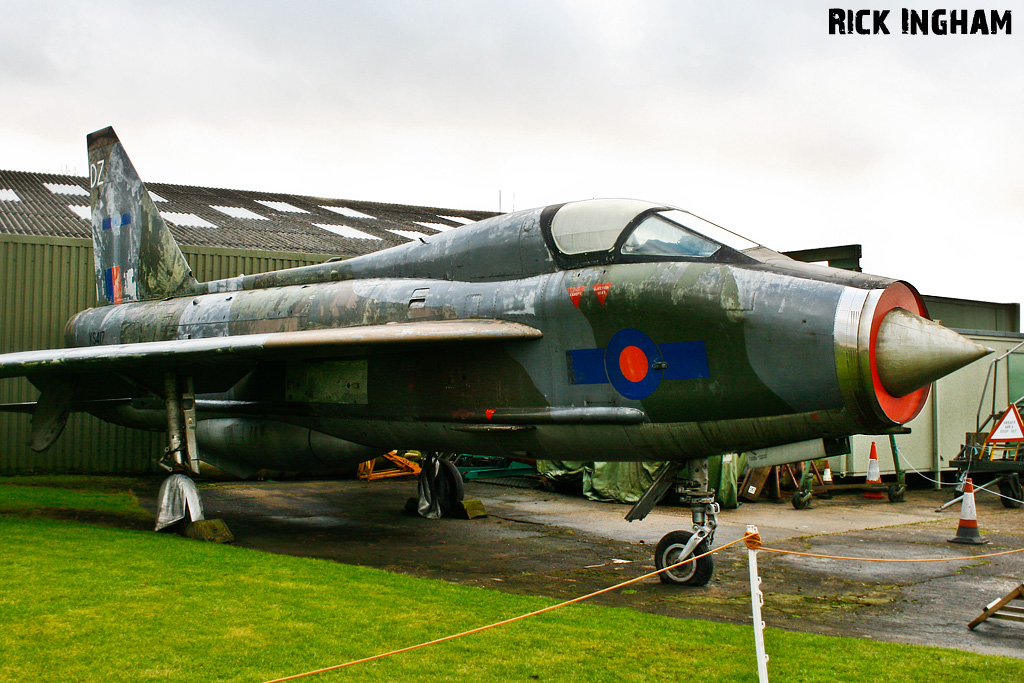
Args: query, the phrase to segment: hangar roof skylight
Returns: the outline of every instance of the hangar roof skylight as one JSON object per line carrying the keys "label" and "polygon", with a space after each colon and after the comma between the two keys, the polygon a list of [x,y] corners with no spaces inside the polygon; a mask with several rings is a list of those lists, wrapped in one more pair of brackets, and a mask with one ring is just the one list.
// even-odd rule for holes
{"label": "hangar roof skylight", "polygon": [[76,195],[83,196],[89,196],[89,192],[80,186],[68,184],[48,183],[44,183],[42,184],[54,194]]}
{"label": "hangar roof skylight", "polygon": [[87,221],[91,221],[91,209],[89,206],[69,205],[68,208],[82,219]]}
{"label": "hangar roof skylight", "polygon": [[164,212],[159,213],[165,220],[178,226],[187,227],[218,228],[220,227],[194,214],[188,213]]}
{"label": "hangar roof skylight", "polygon": [[228,206],[211,206],[211,208],[230,216],[241,219],[268,220],[267,217],[258,214],[242,207]]}
{"label": "hangar roof skylight", "polygon": [[375,219],[375,217],[346,207],[332,206],[321,206],[321,208],[352,218]]}
{"label": "hangar roof skylight", "polygon": [[286,202],[266,200],[254,200],[258,203],[281,212],[302,213],[309,213],[308,211],[294,206]]}
{"label": "hangar roof skylight", "polygon": [[338,235],[351,238],[364,239],[380,240],[381,238],[356,229],[346,225],[335,225],[329,224],[313,223],[313,225]]}
{"label": "hangar roof skylight", "polygon": [[401,236],[406,237],[410,240],[415,240],[428,237],[426,234],[418,231],[388,228],[387,231]]}

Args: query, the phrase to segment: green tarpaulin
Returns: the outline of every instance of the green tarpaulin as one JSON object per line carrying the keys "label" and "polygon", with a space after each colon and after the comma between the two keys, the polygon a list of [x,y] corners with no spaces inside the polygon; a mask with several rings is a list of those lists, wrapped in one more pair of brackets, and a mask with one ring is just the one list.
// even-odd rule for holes
{"label": "green tarpaulin", "polygon": [[[628,503],[636,503],[666,464],[662,462],[593,462],[537,460],[536,467],[540,474],[557,481],[574,481],[582,478],[584,496],[592,500]],[[723,508],[737,508],[737,479],[741,469],[741,462],[746,456],[728,455],[709,458],[709,487],[716,490],[716,498]]]}

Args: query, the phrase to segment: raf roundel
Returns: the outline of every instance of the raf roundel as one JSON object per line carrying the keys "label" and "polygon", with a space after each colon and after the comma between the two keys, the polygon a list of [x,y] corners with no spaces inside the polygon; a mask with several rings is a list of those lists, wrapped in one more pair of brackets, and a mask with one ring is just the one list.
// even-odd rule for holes
{"label": "raf roundel", "polygon": [[650,396],[660,384],[662,371],[653,369],[654,364],[662,360],[659,348],[650,337],[637,329],[627,328],[617,332],[608,343],[605,353],[605,369],[609,380],[615,389],[626,398],[637,400]]}
{"label": "raf roundel", "polygon": [[569,379],[572,384],[611,384],[624,397],[635,400],[642,400],[652,395],[662,381],[703,379],[711,377],[705,343],[701,340],[657,343],[638,329],[626,328],[614,334],[605,348],[568,350]]}

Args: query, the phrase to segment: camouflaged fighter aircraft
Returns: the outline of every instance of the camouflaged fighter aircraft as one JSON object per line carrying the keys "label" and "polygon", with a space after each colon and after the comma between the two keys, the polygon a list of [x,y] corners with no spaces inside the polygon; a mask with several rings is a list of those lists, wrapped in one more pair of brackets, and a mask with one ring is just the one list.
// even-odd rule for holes
{"label": "camouflaged fighter aircraft", "polygon": [[[707,483],[708,456],[748,450],[761,466],[835,455],[848,435],[898,433],[922,408],[932,381],[984,355],[988,350],[929,320],[917,290],[901,281],[800,263],[679,209],[635,200],[589,200],[514,212],[358,258],[204,283],[198,283],[111,128],[88,135],[95,270],[99,306],[76,314],[66,326],[66,349],[0,355],[0,376],[27,376],[41,391],[33,413],[33,447],[43,449],[56,439],[70,410],[85,410],[119,425],[169,432],[165,465],[197,473],[200,459],[239,473],[265,467],[294,470],[332,469],[398,448],[529,458],[611,461],[645,460],[673,462],[626,518],[641,519],[673,484],[693,510],[693,531],[676,531],[663,538],[655,554],[659,569],[711,546],[718,509]],[[711,577],[711,556],[662,574],[664,581],[702,585]]]}

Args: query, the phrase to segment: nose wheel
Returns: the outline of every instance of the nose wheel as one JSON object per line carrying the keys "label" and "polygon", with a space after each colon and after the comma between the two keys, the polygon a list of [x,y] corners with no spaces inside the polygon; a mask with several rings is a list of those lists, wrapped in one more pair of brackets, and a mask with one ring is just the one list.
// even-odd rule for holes
{"label": "nose wheel", "polygon": [[[662,538],[655,551],[655,565],[658,570],[674,565],[687,558],[709,552],[710,546],[706,537],[696,538],[696,534],[683,530],[670,532]],[[666,584],[702,586],[708,583],[712,575],[714,567],[711,555],[706,555],[681,566],[659,573],[659,579]],[[696,543],[690,542],[696,539]]]}

